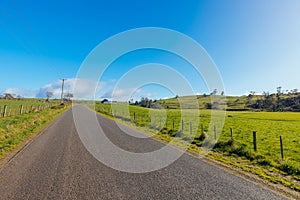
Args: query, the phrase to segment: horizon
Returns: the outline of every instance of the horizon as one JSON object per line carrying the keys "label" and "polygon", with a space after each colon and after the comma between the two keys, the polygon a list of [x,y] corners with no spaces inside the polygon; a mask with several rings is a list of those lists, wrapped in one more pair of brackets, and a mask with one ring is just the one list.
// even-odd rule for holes
{"label": "horizon", "polygon": [[[237,98],[242,97],[246,97],[250,95],[250,93],[246,94],[236,95],[227,95],[225,94],[223,95],[219,93],[217,94],[208,94],[204,93],[202,94],[196,93],[198,94],[195,94],[180,96],[179,95],[161,98],[154,98],[156,97],[150,98],[146,96],[142,96],[141,98],[146,98],[150,100],[155,100],[159,101],[162,100],[166,100],[176,98],[181,98],[197,96],[204,96],[209,97],[213,95],[216,96],[232,97],[236,97]],[[110,98],[101,98],[83,99],[85,98],[76,99],[71,97],[71,100],[78,101],[101,101],[105,99],[109,101],[116,102],[122,102],[126,103],[127,102],[132,102],[139,101],[142,99],[137,99],[121,100]],[[0,94],[0,100],[5,94],[9,94],[11,95],[16,99],[47,99],[47,97],[46,96],[38,97],[28,97],[18,96],[17,94],[9,93],[2,93],[4,94]],[[264,96],[266,94],[271,95],[275,95],[278,93],[276,92],[269,92],[265,91],[265,94],[263,93],[256,93],[251,95],[254,96]],[[292,90],[285,91],[287,90],[282,90],[280,94],[282,95],[286,95],[291,94],[296,92]],[[61,100],[61,92],[59,95],[53,96],[48,99],[52,100]],[[297,92],[295,93],[299,93],[300,91],[297,89],[296,88]],[[68,97],[64,97],[65,99]]]}

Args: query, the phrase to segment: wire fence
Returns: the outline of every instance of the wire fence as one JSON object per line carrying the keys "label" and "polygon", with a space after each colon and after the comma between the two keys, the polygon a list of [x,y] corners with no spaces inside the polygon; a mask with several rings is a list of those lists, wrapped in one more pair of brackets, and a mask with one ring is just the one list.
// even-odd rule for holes
{"label": "wire fence", "polygon": [[210,141],[217,143],[217,145],[224,144],[232,145],[234,143],[236,149],[243,148],[246,154],[248,152],[256,154],[260,154],[276,161],[293,160],[299,163],[300,159],[297,155],[299,151],[299,139],[295,133],[293,135],[287,134],[280,134],[279,129],[276,134],[268,133],[268,127],[258,131],[254,129],[256,124],[248,126],[246,122],[243,127],[237,123],[225,124],[220,133],[221,126],[217,123],[212,126],[209,121],[211,117],[207,116],[197,115],[191,111],[190,115],[182,117],[174,116],[162,112],[158,110],[154,111],[150,114],[146,109],[137,111],[125,109],[114,109],[111,107],[106,107],[96,106],[96,111],[133,124],[137,126],[146,127],[162,134],[168,134],[173,137],[180,137],[198,146],[201,146],[204,139],[208,137]]}
{"label": "wire fence", "polygon": [[17,103],[0,105],[0,118],[4,118],[9,117],[26,114],[36,112],[38,112],[60,104],[58,102],[54,102],[48,103],[49,102],[41,103],[35,102],[31,104],[27,102],[25,103]]}

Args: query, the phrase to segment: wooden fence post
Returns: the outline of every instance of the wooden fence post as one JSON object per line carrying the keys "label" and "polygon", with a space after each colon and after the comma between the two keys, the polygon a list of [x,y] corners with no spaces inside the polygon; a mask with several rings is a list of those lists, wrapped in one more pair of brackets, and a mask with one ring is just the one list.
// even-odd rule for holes
{"label": "wooden fence post", "polygon": [[257,149],[257,138],[256,131],[253,131],[253,140],[254,150],[256,153]]}
{"label": "wooden fence post", "polygon": [[6,117],[7,107],[7,105],[4,105],[3,112],[2,116],[5,117]]}
{"label": "wooden fence post", "polygon": [[217,133],[216,125],[214,125],[214,137],[215,141],[217,138],[217,134],[216,131]]}
{"label": "wooden fence post", "polygon": [[230,132],[231,140],[233,140],[233,130],[234,129],[230,128]]}
{"label": "wooden fence post", "polygon": [[181,131],[183,134],[184,130],[184,121],[182,119],[181,126]]}
{"label": "wooden fence post", "polygon": [[136,113],[134,111],[134,117],[133,115],[134,118],[134,122],[136,119]]}
{"label": "wooden fence post", "polygon": [[280,142],[281,156],[283,162],[284,160],[284,154],[283,145],[282,136],[280,136]]}
{"label": "wooden fence post", "polygon": [[20,105],[20,112],[19,112],[21,116],[23,113],[23,105]]}
{"label": "wooden fence post", "polygon": [[172,130],[176,129],[175,128],[174,123],[174,119],[172,119]]}

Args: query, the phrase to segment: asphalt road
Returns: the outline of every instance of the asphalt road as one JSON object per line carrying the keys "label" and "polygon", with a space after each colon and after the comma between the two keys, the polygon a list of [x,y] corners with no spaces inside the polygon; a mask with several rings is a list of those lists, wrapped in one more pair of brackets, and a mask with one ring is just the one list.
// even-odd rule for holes
{"label": "asphalt road", "polygon": [[[287,199],[283,197],[244,179],[236,176],[221,169],[189,155],[185,154],[172,164],[165,168],[153,172],[143,173],[132,173],[122,172],[108,167],[97,160],[89,153],[83,145],[77,133],[73,118],[72,112],[70,109],[59,118],[46,129],[0,170],[0,200],[23,199],[118,199],[211,199],[236,199],[241,200],[260,199],[264,200]],[[145,152],[161,148],[164,144],[149,138],[145,139],[133,137],[123,133],[114,122],[98,115],[98,119],[105,133],[114,144],[128,151],[137,152]],[[79,106],[82,112],[88,115],[93,112]],[[137,135],[136,131],[128,129]]]}

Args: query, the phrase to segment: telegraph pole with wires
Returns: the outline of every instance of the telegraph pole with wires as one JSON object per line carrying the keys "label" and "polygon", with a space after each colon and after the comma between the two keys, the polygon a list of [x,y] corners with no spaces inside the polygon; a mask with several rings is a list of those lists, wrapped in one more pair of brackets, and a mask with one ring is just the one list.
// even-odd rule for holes
{"label": "telegraph pole with wires", "polygon": [[61,79],[62,81],[62,85],[61,98],[61,103],[63,104],[64,103],[63,98],[64,93],[63,95],[64,92],[64,81],[67,79]]}

